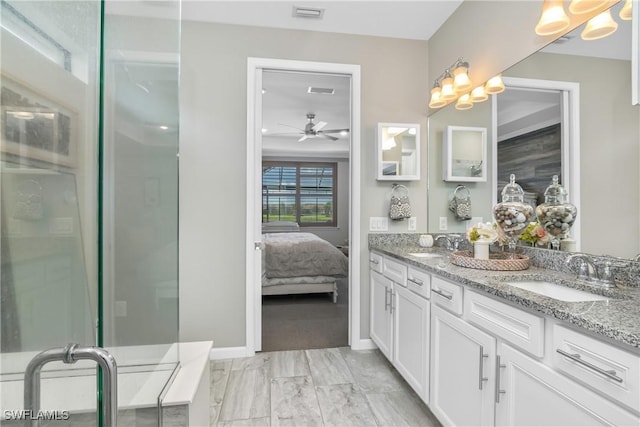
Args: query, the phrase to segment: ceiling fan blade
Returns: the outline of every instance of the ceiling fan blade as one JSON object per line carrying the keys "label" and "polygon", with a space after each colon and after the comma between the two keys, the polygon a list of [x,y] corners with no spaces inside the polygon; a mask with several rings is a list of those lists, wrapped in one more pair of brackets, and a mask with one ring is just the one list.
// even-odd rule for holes
{"label": "ceiling fan blade", "polygon": [[268,132],[261,135],[266,136],[293,136],[305,134],[302,132],[278,132],[270,133],[272,132]]}
{"label": "ceiling fan blade", "polygon": [[346,128],[344,129],[337,129],[323,130],[323,133],[334,133],[349,132],[350,130]]}
{"label": "ceiling fan blade", "polygon": [[327,122],[320,121],[312,127],[313,130],[317,132],[318,131],[325,127],[327,124]]}
{"label": "ceiling fan blade", "polygon": [[308,137],[309,139],[309,135],[305,135],[307,134],[303,135],[298,141],[299,142],[301,142],[307,139]]}
{"label": "ceiling fan blade", "polygon": [[279,126],[283,126],[293,128],[298,130],[302,132],[306,131],[305,130],[297,127],[285,124],[280,123],[276,124]]}
{"label": "ceiling fan blade", "polygon": [[318,136],[334,141],[338,140],[339,139],[333,136],[329,135],[328,135],[323,132],[318,132],[317,135]]}

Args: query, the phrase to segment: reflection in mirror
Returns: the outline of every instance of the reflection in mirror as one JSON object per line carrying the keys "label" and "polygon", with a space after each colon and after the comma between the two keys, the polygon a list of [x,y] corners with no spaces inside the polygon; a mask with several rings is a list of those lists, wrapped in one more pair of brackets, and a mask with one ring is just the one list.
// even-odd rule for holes
{"label": "reflection in mirror", "polygon": [[443,143],[443,180],[450,182],[481,182],[486,181],[487,177],[486,170],[486,128],[476,127],[452,126],[447,126],[446,130],[443,134],[444,138]]}
{"label": "reflection in mirror", "polygon": [[386,123],[379,123],[377,131],[377,180],[407,181],[420,179],[420,143],[419,139],[420,131],[420,124]]}
{"label": "reflection in mirror", "polygon": [[[579,86],[579,111],[559,106],[560,114],[572,116],[578,121],[576,165],[580,172],[576,188],[567,188],[570,203],[580,202],[578,218],[582,224],[575,224],[572,233],[580,232],[579,250],[599,255],[604,254],[630,259],[640,252],[640,183],[639,164],[640,107],[631,105],[631,21],[619,21],[618,31],[605,39],[587,42],[580,40],[581,27],[568,34],[562,43],[554,43],[503,72],[504,79],[521,78],[573,83]],[[491,101],[475,105],[471,110],[459,111],[449,106],[429,116],[429,232],[439,232],[440,217],[449,216],[449,232],[465,231],[467,224],[458,224],[446,209],[446,194],[456,185],[442,182],[441,173],[431,160],[441,158],[440,145],[443,126],[451,125],[487,127],[490,150],[496,145],[499,133],[506,129],[493,129],[492,119],[499,124],[508,122],[506,115],[492,116],[490,103],[505,104],[509,91],[495,96]],[[515,156],[521,161],[513,170],[519,183],[541,175],[540,183],[543,188],[550,183],[548,176],[560,169],[561,183],[567,187],[568,179],[564,170],[569,160],[566,127],[561,125],[559,130],[560,148],[550,148],[544,144],[533,145],[524,144],[523,153]],[[474,203],[485,190],[490,192],[488,207],[481,207],[479,203],[473,204],[472,216],[490,220],[490,205],[494,204],[500,189],[490,173],[487,184],[479,183],[471,189]],[[527,117],[542,109],[543,100],[536,101],[521,99],[514,106]],[[551,131],[556,122],[528,129],[521,123],[514,124],[512,131],[523,131],[531,137]],[[542,163],[536,168],[531,167],[534,158],[549,155],[550,150],[556,152],[554,160]],[[495,158],[497,171],[510,169],[501,156]],[[488,111],[482,123],[479,111]],[[556,93],[561,98],[567,95]]]}

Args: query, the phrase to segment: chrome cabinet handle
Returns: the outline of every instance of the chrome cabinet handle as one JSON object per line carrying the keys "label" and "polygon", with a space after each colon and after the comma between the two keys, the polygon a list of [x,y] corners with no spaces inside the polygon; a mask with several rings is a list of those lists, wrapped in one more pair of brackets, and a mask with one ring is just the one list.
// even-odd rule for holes
{"label": "chrome cabinet handle", "polygon": [[489,355],[488,354],[484,354],[484,350],[483,346],[480,346],[479,351],[479,390],[483,390],[483,383],[484,381],[488,381],[488,377],[484,377],[484,359],[489,357]]}
{"label": "chrome cabinet handle", "polygon": [[438,289],[432,288],[431,291],[449,300],[452,300],[453,298],[453,294],[449,294],[445,292]]}
{"label": "chrome cabinet handle", "polygon": [[501,358],[498,354],[496,357],[496,373],[495,396],[495,401],[496,403],[500,403],[500,395],[506,393],[506,390],[502,390],[500,387],[501,380],[500,379],[501,375],[500,374],[500,369],[502,368],[506,368],[506,364],[502,364],[501,362]]}
{"label": "chrome cabinet handle", "polygon": [[560,354],[590,369],[595,371],[600,374],[620,383],[624,381],[623,379],[616,375],[616,370],[605,370],[591,363],[581,359],[580,354],[572,354],[560,349],[555,350]]}
{"label": "chrome cabinet handle", "polygon": [[379,261],[374,259],[370,259],[369,262],[377,265],[379,264]]}
{"label": "chrome cabinet handle", "polygon": [[421,280],[413,278],[407,278],[407,280],[413,283],[414,283],[419,286],[423,286],[424,283]]}
{"label": "chrome cabinet handle", "polygon": [[384,310],[387,311],[387,308],[390,307],[390,302],[388,300],[388,294],[390,293],[390,289],[385,287],[385,305]]}

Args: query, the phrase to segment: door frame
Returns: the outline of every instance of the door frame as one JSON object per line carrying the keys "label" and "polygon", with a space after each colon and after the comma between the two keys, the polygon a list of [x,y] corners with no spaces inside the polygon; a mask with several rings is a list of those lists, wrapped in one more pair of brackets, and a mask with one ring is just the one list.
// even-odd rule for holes
{"label": "door frame", "polygon": [[[557,91],[562,94],[561,115],[561,160],[562,184],[568,193],[570,202],[576,206],[580,213],[580,84],[575,82],[509,77],[503,77],[503,81],[506,87]],[[492,182],[497,183],[497,105],[499,101],[499,95],[493,96],[492,109]],[[571,229],[571,234],[576,241],[576,252],[581,250],[581,226],[580,215],[578,215]],[[492,189],[492,197],[494,201],[498,200],[497,186],[495,184]]]}
{"label": "door frame", "polygon": [[261,242],[261,191],[261,179],[262,147],[261,119],[262,115],[262,70],[271,70],[337,74],[351,76],[351,108],[349,178],[349,239],[350,245],[349,268],[349,345],[355,349],[362,348],[360,333],[360,167],[361,160],[360,143],[360,110],[361,86],[360,65],[249,57],[247,61],[247,177],[246,220],[246,345],[247,355],[252,355],[261,350],[262,315],[261,270],[261,248],[257,242]]}

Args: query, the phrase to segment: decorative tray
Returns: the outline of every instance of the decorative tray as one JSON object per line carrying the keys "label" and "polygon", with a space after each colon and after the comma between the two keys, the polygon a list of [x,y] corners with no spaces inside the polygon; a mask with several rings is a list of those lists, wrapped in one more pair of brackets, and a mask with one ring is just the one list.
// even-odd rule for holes
{"label": "decorative tray", "polygon": [[485,270],[506,271],[510,271],[525,270],[529,268],[530,260],[528,256],[520,254],[516,254],[516,259],[510,258],[511,254],[502,252],[490,254],[490,259],[478,259],[474,258],[473,253],[469,251],[456,251],[449,256],[452,264],[463,267]]}

